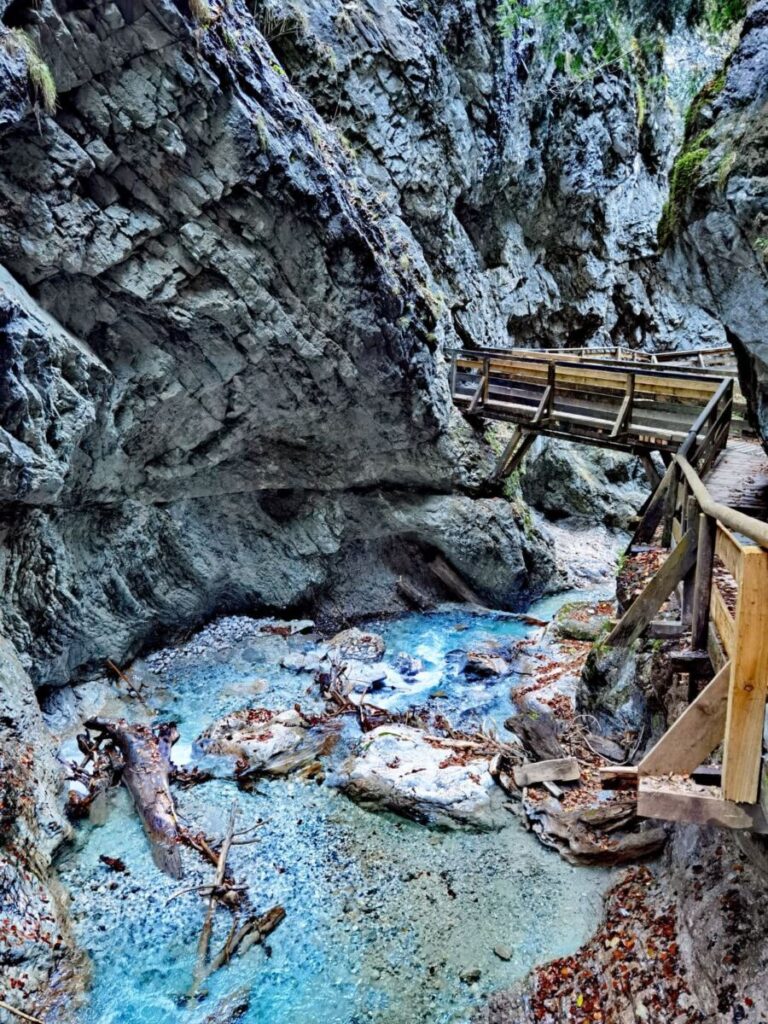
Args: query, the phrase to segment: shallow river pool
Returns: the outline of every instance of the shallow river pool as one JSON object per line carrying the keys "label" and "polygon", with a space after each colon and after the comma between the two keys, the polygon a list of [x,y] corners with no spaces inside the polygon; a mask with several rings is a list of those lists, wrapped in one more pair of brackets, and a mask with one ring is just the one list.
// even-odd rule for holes
{"label": "shallow river pool", "polygon": [[[205,904],[196,893],[176,895],[181,888],[210,881],[212,869],[184,849],[185,878],[179,882],[159,874],[125,790],[113,791],[104,825],[81,825],[75,841],[59,861],[59,876],[71,895],[71,912],[77,940],[91,957],[92,975],[88,1004],[76,1014],[81,1024],[218,1024],[237,1019],[249,1024],[437,1024],[469,1021],[476,1006],[489,992],[510,986],[538,962],[573,951],[594,930],[609,872],[569,866],[524,831],[514,813],[498,832],[437,831],[388,815],[364,811],[328,785],[280,779],[260,782],[256,793],[240,792],[232,781],[218,779],[175,794],[182,819],[213,835],[222,835],[234,799],[243,826],[263,818],[258,844],[236,847],[229,861],[235,877],[248,883],[254,902],[263,910],[280,903],[287,917],[267,942],[221,970],[209,981],[204,998],[187,1000]],[[174,752],[178,762],[193,759],[192,743],[203,728],[226,711],[253,705],[282,710],[299,701],[306,710],[317,706],[310,674],[279,668],[282,655],[308,646],[307,638],[242,635],[215,624],[169,654],[155,656],[134,667],[159,717],[176,720],[182,737]],[[508,679],[471,684],[460,672],[457,651],[495,644],[505,648],[529,629],[516,620],[451,608],[367,625],[387,640],[388,687],[375,695],[377,705],[400,709],[436,700],[454,725],[501,724],[511,710]],[[399,651],[421,659],[422,669],[411,682],[403,679],[394,667]],[[127,872],[112,873],[98,858],[103,854],[124,860]],[[339,745],[341,757],[357,737],[351,720]],[[225,939],[227,915],[220,910],[213,949]],[[532,608],[532,614],[549,616],[561,599]],[[114,707],[108,713],[142,713],[136,704]]]}

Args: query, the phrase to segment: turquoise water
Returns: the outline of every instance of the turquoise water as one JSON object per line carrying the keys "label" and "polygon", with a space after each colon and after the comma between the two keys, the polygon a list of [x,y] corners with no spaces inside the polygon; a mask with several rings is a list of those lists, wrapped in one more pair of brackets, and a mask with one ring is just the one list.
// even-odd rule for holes
{"label": "turquoise water", "polygon": [[[256,947],[211,978],[203,999],[187,1000],[205,903],[193,892],[168,900],[181,888],[210,880],[212,870],[184,849],[185,879],[179,883],[157,872],[125,791],[114,791],[105,825],[84,825],[58,866],[61,880],[71,893],[71,913],[76,937],[92,959],[92,983],[86,1004],[75,1013],[78,1024],[225,1024],[227,1003],[248,1007],[238,1019],[250,1024],[439,1024],[468,1021],[475,1005],[493,990],[510,986],[537,962],[573,951],[594,929],[608,872],[570,867],[521,828],[514,814],[499,832],[435,831],[389,815],[366,812],[328,786],[289,780],[263,781],[255,793],[242,793],[225,778],[176,794],[180,816],[211,834],[221,834],[234,799],[243,826],[264,819],[258,844],[234,848],[230,863],[235,877],[246,882],[259,910],[282,904],[288,916],[264,947]],[[472,684],[458,670],[459,652],[496,644],[501,652],[529,631],[518,620],[451,609],[368,625],[387,640],[388,688],[370,697],[377,705],[398,708],[435,704],[456,724],[500,724],[511,711],[508,679]],[[279,668],[281,656],[311,646],[312,638],[249,637],[230,645],[200,649],[194,637],[157,676],[146,662],[135,669],[158,713],[178,720],[181,737],[178,760],[196,759],[193,741],[207,724],[229,710],[252,705],[283,709],[298,701],[308,710],[319,705],[310,689],[313,676]],[[411,682],[393,668],[399,651],[420,659],[423,667]],[[124,859],[128,873],[112,873],[98,860],[101,853]],[[338,755],[342,756],[357,737],[353,721],[346,723]],[[220,910],[213,949],[224,941],[229,916]],[[546,616],[565,598],[531,610]],[[502,947],[508,961],[493,952]]]}

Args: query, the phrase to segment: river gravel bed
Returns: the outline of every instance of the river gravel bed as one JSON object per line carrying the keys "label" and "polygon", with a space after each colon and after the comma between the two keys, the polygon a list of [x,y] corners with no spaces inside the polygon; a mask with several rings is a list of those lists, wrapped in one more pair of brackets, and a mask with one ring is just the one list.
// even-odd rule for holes
{"label": "river gravel bed", "polygon": [[[86,1005],[78,1011],[78,1024],[201,1024],[228,1020],[226,1006],[248,1007],[237,1019],[249,1024],[451,1024],[470,1020],[474,1008],[493,991],[509,987],[536,963],[574,951],[595,927],[610,872],[569,866],[522,829],[514,812],[500,831],[434,830],[391,815],[363,810],[328,785],[285,779],[259,781],[256,792],[242,792],[226,778],[175,793],[181,819],[212,835],[222,835],[233,800],[243,827],[263,819],[257,844],[235,847],[230,862],[236,879],[246,882],[258,908],[284,905],[287,917],[263,947],[257,947],[213,976],[202,998],[187,1000],[205,903],[195,892],[173,897],[181,888],[209,881],[213,869],[184,848],[185,878],[179,882],[158,873],[126,791],[112,791],[104,824],[84,824],[58,863],[59,877],[71,894],[72,927],[94,966]],[[182,737],[174,750],[177,762],[200,763],[193,741],[206,725],[228,711],[251,705],[281,710],[299,702],[307,711],[321,707],[312,675],[279,666],[286,653],[307,651],[319,641],[309,632],[286,637],[263,634],[258,623],[228,619],[211,626],[182,645],[143,659],[133,670],[159,720],[175,719]],[[500,730],[510,711],[509,678],[470,681],[461,671],[461,652],[479,648],[505,653],[532,628],[506,616],[474,614],[452,605],[438,611],[367,624],[386,639],[387,682],[374,701],[395,711],[430,703],[464,728],[480,724]],[[50,717],[70,757],[75,726],[60,706]],[[351,717],[341,725],[341,740],[331,760],[337,762],[360,737]],[[115,697],[110,687],[107,710],[147,718],[140,704]],[[107,691],[91,684],[78,699],[86,711],[103,701]],[[419,659],[421,671],[404,678],[396,668],[401,651]],[[98,858],[103,854],[124,860],[127,872],[111,872]],[[569,594],[531,609],[533,614],[549,615]],[[227,914],[219,912],[214,948],[226,938]]]}

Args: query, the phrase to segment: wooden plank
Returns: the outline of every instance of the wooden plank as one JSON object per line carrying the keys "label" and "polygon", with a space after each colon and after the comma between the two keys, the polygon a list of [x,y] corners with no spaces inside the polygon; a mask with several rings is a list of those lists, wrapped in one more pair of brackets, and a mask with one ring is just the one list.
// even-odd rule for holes
{"label": "wooden plank", "polygon": [[711,599],[713,562],[717,527],[716,521],[700,512],[698,519],[698,550],[695,575],[691,629],[691,645],[694,650],[706,649]]}
{"label": "wooden plank", "polygon": [[[719,379],[698,379],[692,375],[681,374],[653,375],[638,372],[635,383],[635,390],[638,395],[659,395],[707,403],[715,394],[720,383]],[[576,385],[588,390],[597,388],[608,388],[624,393],[626,372],[619,369],[602,369],[594,366],[566,363],[558,365],[558,386]],[[545,361],[534,362],[529,360],[502,360],[490,357],[488,361],[490,375],[542,383],[546,383],[550,363]],[[483,359],[471,360],[458,360],[457,369],[465,371],[481,369],[484,365]]]}
{"label": "wooden plank", "polygon": [[670,727],[638,765],[639,775],[690,774],[721,744],[724,735],[731,665],[729,661]]}
{"label": "wooden plank", "polygon": [[724,649],[729,657],[733,657],[734,653],[736,632],[734,620],[716,584],[711,590],[710,613],[711,619]]}
{"label": "wooden plank", "polygon": [[636,766],[607,766],[598,768],[602,789],[613,789],[637,787],[638,781],[638,770]]}
{"label": "wooden plank", "polygon": [[768,552],[760,550],[747,550],[743,553],[740,585],[735,618],[737,643],[733,656],[732,682],[729,694],[723,762],[723,793],[726,799],[754,803],[757,799],[763,737],[763,726],[768,683]]}
{"label": "wooden plank", "polygon": [[663,620],[655,620],[650,623],[645,632],[646,636],[651,639],[674,639],[686,632],[686,628],[682,622],[671,620],[667,621]]}
{"label": "wooden plank", "polygon": [[644,468],[649,485],[653,491],[656,489],[661,481],[661,477],[658,472],[651,456],[647,453],[640,454],[640,460]]}
{"label": "wooden plank", "polygon": [[742,547],[733,535],[723,524],[719,523],[715,543],[715,553],[721,560],[738,585],[740,580],[742,557]]}
{"label": "wooden plank", "polygon": [[498,460],[494,474],[494,477],[499,480],[505,476],[508,464],[522,436],[522,429],[517,425]]}
{"label": "wooden plank", "polygon": [[623,433],[626,425],[631,416],[634,393],[634,385],[635,379],[634,374],[629,373],[626,379],[626,394],[622,402],[611,432],[611,437],[616,437]]}
{"label": "wooden plank", "polygon": [[716,788],[712,793],[712,787],[697,787],[691,792],[676,789],[673,784],[663,787],[649,779],[641,779],[638,791],[637,812],[639,816],[666,820],[751,830],[761,834],[768,832],[768,825],[759,805],[741,805],[718,796]]}
{"label": "wooden plank", "polygon": [[439,580],[462,601],[482,607],[483,603],[480,599],[461,577],[441,556],[437,555],[429,565],[430,569]]}
{"label": "wooden plank", "polygon": [[640,636],[667,599],[670,593],[695,564],[698,540],[696,530],[691,529],[685,535],[625,614],[608,636],[605,643],[610,646],[627,646]]}
{"label": "wooden plank", "polygon": [[539,783],[561,781],[578,781],[580,777],[580,769],[578,761],[572,757],[566,757],[524,764],[513,768],[513,777],[517,786],[521,788]]}
{"label": "wooden plank", "polygon": [[482,376],[471,399],[468,410],[470,414],[474,413],[478,405],[483,392],[485,382]]}
{"label": "wooden plank", "polygon": [[674,462],[667,468],[663,478],[641,512],[642,517],[634,532],[627,551],[633,546],[651,540],[656,530],[664,512],[667,491],[672,484],[675,474]]}
{"label": "wooden plank", "polygon": [[528,451],[535,441],[536,437],[536,433],[530,432],[525,435],[513,456],[509,464],[508,471],[510,474],[518,469]]}

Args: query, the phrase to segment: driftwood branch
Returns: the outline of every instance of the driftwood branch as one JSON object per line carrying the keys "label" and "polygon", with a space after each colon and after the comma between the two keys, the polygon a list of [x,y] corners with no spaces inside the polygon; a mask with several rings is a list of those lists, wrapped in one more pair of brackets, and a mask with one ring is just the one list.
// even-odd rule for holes
{"label": "driftwood branch", "polygon": [[197,956],[190,995],[195,996],[207,974],[206,967],[207,963],[216,904],[215,890],[223,885],[226,874],[226,864],[234,835],[237,807],[234,802],[230,812],[227,831],[218,856],[217,868],[212,890],[209,899],[206,915],[198,943]]}
{"label": "driftwood branch", "polygon": [[98,717],[86,721],[86,727],[105,734],[116,744],[124,759],[123,781],[130,793],[151,845],[153,858],[158,868],[176,879],[182,877],[178,824],[169,782],[170,764],[170,748],[175,739],[175,727],[163,727],[158,737],[147,725],[129,723],[123,719],[112,720]]}
{"label": "driftwood branch", "polygon": [[0,1001],[0,1009],[10,1013],[28,1022],[32,1022],[32,1024],[44,1024],[44,1022],[39,1018],[30,1015],[10,1005],[3,1001]]}
{"label": "driftwood branch", "polygon": [[262,915],[250,914],[240,923],[234,916],[226,941],[218,953],[210,958],[210,946],[216,907],[220,901],[232,910],[239,903],[243,887],[235,884],[227,874],[227,860],[233,846],[257,841],[251,835],[265,823],[259,822],[248,828],[236,831],[237,806],[234,802],[229,815],[226,833],[217,856],[215,879],[211,884],[195,888],[208,895],[208,905],[197,948],[197,955],[192,984],[189,993],[190,998],[196,996],[205,980],[236,956],[245,952],[255,944],[264,940],[284,920],[285,912],[281,906],[274,907]]}

